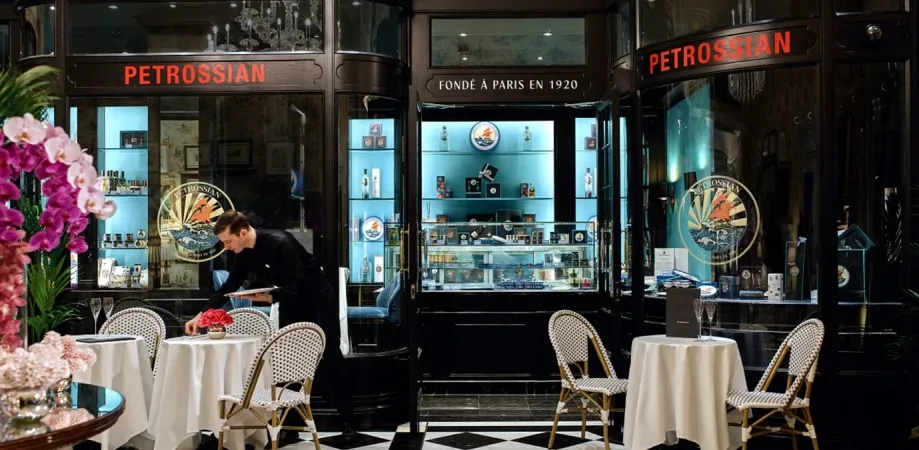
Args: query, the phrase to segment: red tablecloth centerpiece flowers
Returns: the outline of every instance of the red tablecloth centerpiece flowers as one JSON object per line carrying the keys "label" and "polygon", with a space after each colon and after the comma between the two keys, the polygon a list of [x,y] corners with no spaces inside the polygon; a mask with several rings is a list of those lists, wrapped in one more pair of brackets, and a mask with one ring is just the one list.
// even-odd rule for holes
{"label": "red tablecloth centerpiece flowers", "polygon": [[226,336],[226,326],[233,324],[233,318],[224,309],[209,309],[203,313],[199,321],[199,327],[207,328],[209,337],[213,339],[220,339]]}

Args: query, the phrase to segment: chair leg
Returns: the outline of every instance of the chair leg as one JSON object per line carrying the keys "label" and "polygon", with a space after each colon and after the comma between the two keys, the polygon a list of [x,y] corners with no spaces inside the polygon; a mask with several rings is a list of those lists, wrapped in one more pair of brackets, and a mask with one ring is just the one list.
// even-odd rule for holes
{"label": "chair leg", "polygon": [[796,450],[798,449],[796,437],[797,436],[796,429],[796,424],[797,422],[795,416],[788,414],[790,415],[786,415],[786,421],[790,429],[789,433],[790,433],[791,442],[792,446],[792,450]]}
{"label": "chair leg", "polygon": [[586,431],[587,413],[586,404],[584,409],[581,410],[581,417],[582,421],[581,426],[581,439],[586,439]]}
{"label": "chair leg", "polygon": [[281,428],[279,423],[279,419],[276,409],[271,414],[271,426],[269,430],[269,434],[271,441],[271,450],[278,450],[278,443],[279,433]]}
{"label": "chair leg", "polygon": [[224,434],[224,429],[226,417],[226,407],[225,409],[226,404],[223,400],[219,402],[220,417],[222,422],[224,422],[220,429],[218,433],[218,449],[223,450]]}
{"label": "chair leg", "polygon": [[749,422],[749,409],[744,409],[741,411],[742,415],[742,450],[747,450],[748,446],[747,442],[749,438],[750,433]]}
{"label": "chair leg", "polygon": [[819,450],[819,446],[815,429],[813,422],[813,418],[810,411],[809,407],[803,408],[803,410],[806,422],[805,423],[805,427],[807,430],[807,434],[811,439],[812,445],[814,450]]}
{"label": "chair leg", "polygon": [[320,445],[317,429],[315,425],[311,408],[309,404],[301,405],[304,409],[307,420],[307,425],[312,435],[314,446],[316,450],[321,450],[321,443]]}
{"label": "chair leg", "polygon": [[561,391],[558,404],[557,406],[552,428],[550,435],[550,440],[548,444],[548,449],[552,449],[557,430],[558,424],[563,407],[563,402],[565,398],[567,389],[563,388],[562,387]]}
{"label": "chair leg", "polygon": [[611,398],[610,395],[603,394],[603,408],[601,411],[601,417],[603,428],[603,432],[604,446],[605,450],[610,450],[609,435],[609,428],[610,402]]}

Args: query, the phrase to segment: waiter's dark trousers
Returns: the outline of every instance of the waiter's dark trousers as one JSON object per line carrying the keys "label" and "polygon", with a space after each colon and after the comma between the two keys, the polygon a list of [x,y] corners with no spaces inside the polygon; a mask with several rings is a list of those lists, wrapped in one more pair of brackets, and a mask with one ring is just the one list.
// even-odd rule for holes
{"label": "waiter's dark trousers", "polygon": [[[325,334],[326,344],[325,350],[317,371],[316,378],[321,379],[320,386],[325,388],[319,394],[336,407],[343,423],[352,423],[353,407],[350,375],[344,364],[344,359],[339,347],[340,329],[337,319],[337,300],[327,279],[322,274],[305,281],[301,291],[304,297],[291,306],[283,303],[279,306],[279,328],[298,322],[313,322],[319,324]],[[304,425],[302,418],[295,411],[290,411],[283,425],[296,426]],[[299,390],[301,386],[293,383],[288,389]],[[315,390],[311,394],[318,394]]]}

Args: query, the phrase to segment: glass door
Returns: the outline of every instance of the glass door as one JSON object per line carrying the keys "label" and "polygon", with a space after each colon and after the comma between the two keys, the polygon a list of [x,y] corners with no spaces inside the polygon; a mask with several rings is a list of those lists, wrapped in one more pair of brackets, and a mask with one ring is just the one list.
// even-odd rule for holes
{"label": "glass door", "polygon": [[339,99],[342,188],[342,222],[347,232],[342,235],[343,262],[339,279],[347,297],[348,353],[377,353],[405,348],[403,287],[406,264],[405,259],[402,209],[405,184],[403,169],[404,104],[395,100],[359,95],[341,95]]}
{"label": "glass door", "polygon": [[[624,133],[624,122],[620,107],[620,93],[614,89],[599,105],[596,116],[598,132],[597,141],[599,164],[597,179],[597,188],[599,200],[599,221],[598,225],[600,285],[600,290],[604,300],[601,303],[600,313],[610,322],[614,331],[607,337],[611,340],[609,348],[622,348],[622,309],[620,304],[624,281],[626,254],[624,250],[627,210],[625,202],[626,194],[626,186],[624,172],[626,168],[623,143]],[[612,355],[614,365],[621,366],[621,352]]]}

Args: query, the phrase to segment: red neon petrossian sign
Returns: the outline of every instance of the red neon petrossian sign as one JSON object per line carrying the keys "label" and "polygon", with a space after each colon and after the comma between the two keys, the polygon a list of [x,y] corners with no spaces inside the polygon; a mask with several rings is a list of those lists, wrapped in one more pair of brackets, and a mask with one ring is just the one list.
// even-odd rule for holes
{"label": "red neon petrossian sign", "polygon": [[646,58],[645,69],[645,75],[652,76],[689,68],[743,61],[769,58],[792,54],[792,30],[770,30],[768,31],[751,33],[706,40],[675,47],[668,48],[650,53]]}
{"label": "red neon petrossian sign", "polygon": [[128,86],[196,86],[211,85],[244,84],[253,85],[266,83],[266,65],[262,63],[233,63],[221,62],[218,63],[145,64],[125,65],[123,69],[123,85]]}

